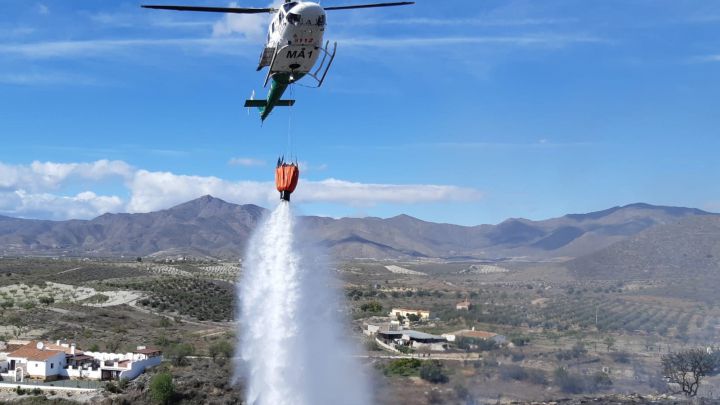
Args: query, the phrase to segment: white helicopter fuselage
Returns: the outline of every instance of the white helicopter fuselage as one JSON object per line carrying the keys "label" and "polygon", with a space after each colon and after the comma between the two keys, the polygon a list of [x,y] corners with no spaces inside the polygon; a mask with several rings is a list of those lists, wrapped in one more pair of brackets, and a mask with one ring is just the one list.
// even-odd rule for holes
{"label": "white helicopter fuselage", "polygon": [[265,120],[276,106],[288,107],[294,105],[295,100],[282,100],[283,94],[288,87],[304,77],[314,80],[315,85],[305,87],[321,87],[336,55],[337,43],[323,42],[326,23],[326,10],[345,10],[410,5],[414,1],[406,1],[324,7],[312,1],[286,0],[279,8],[260,8],[160,5],[142,5],[143,8],[166,10],[221,13],[250,14],[272,13],[274,16],[269,26],[267,41],[259,60],[257,71],[269,67],[263,87],[270,86],[266,100],[255,100],[253,91],[251,98],[245,101],[245,107],[259,109],[261,113],[261,120]]}
{"label": "white helicopter fuselage", "polygon": [[282,5],[272,20],[268,29],[268,36],[266,49],[272,49],[276,53],[272,71],[291,74],[294,80],[297,80],[312,69],[320,55],[326,24],[326,17],[325,10],[319,4],[311,2],[289,2]]}

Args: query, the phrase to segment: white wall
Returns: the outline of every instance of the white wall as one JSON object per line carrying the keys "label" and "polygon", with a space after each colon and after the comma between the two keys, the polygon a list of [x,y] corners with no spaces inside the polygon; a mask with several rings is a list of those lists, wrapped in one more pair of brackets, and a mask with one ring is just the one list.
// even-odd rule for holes
{"label": "white wall", "polygon": [[76,368],[68,365],[68,369],[64,369],[62,375],[66,377],[77,378],[84,378],[100,380],[101,378],[101,370],[99,367],[97,370]]}
{"label": "white wall", "polygon": [[[65,353],[63,352],[57,352],[57,354],[44,361],[28,361],[25,363],[26,358],[8,357],[8,362],[15,359],[16,367],[21,364],[26,364],[27,374],[26,376],[45,377],[50,376],[59,375],[64,365]],[[53,368],[50,368],[50,363],[54,364]]]}
{"label": "white wall", "polygon": [[159,365],[163,359],[160,357],[153,357],[143,360],[135,361],[131,363],[131,369],[126,371],[122,371],[119,376],[121,379],[124,378],[130,380],[135,378],[142,373],[148,368]]}

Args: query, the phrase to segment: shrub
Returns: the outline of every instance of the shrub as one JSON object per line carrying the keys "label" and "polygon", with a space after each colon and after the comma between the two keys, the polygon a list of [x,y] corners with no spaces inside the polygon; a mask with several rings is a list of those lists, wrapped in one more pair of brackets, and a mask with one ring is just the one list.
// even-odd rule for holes
{"label": "shrub", "polygon": [[360,309],[364,312],[368,312],[377,313],[381,312],[383,310],[383,306],[378,302],[376,301],[372,301],[361,305]]}
{"label": "shrub", "polygon": [[625,364],[630,363],[630,355],[626,352],[614,352],[610,354],[611,357],[615,362]]}
{"label": "shrub", "polygon": [[442,383],[447,383],[449,380],[448,376],[445,374],[443,365],[440,361],[436,360],[425,361],[420,367],[419,372],[420,377],[425,380],[435,384]]}
{"label": "shrub", "polygon": [[575,375],[571,375],[566,369],[562,368],[555,369],[554,377],[554,381],[557,386],[565,393],[574,394],[580,394],[584,392],[586,387],[584,380],[580,377]]}
{"label": "shrub", "polygon": [[119,388],[114,382],[110,381],[106,383],[105,388],[108,392],[113,393],[119,393],[123,391],[119,389]]}
{"label": "shrub", "polygon": [[511,355],[511,360],[514,362],[519,362],[524,360],[525,358],[525,357],[524,353],[520,352],[512,352]]}
{"label": "shrub", "polygon": [[518,347],[521,347],[526,345],[530,342],[530,338],[525,336],[517,335],[509,337],[512,344]]}
{"label": "shrub", "polygon": [[596,372],[591,378],[591,386],[590,384],[591,391],[595,391],[610,388],[613,384],[613,383],[610,377],[607,373],[603,372]]}
{"label": "shrub", "polygon": [[169,404],[174,394],[174,386],[171,373],[164,372],[155,375],[151,380],[150,385],[150,396],[155,401],[162,404]]}
{"label": "shrub", "polygon": [[389,376],[393,375],[404,376],[410,376],[417,375],[422,363],[419,359],[398,359],[392,361],[386,366],[384,370],[384,374]]}
{"label": "shrub", "polygon": [[396,345],[397,350],[401,352],[401,353],[408,354],[413,353],[414,351],[411,347],[403,345]]}
{"label": "shrub", "polygon": [[210,356],[215,360],[220,354],[226,358],[231,358],[234,350],[232,345],[229,341],[225,340],[220,340],[210,345],[209,350]]}
{"label": "shrub", "polygon": [[175,345],[171,347],[168,354],[172,361],[173,365],[178,366],[182,366],[186,365],[187,361],[186,357],[193,355],[194,351],[194,347],[192,345],[185,343],[181,343]]}
{"label": "shrub", "polygon": [[465,400],[469,398],[470,394],[468,389],[464,386],[460,384],[456,384],[454,388],[454,391],[457,398],[464,401]]}
{"label": "shrub", "polygon": [[523,368],[519,366],[513,365],[507,365],[509,366],[504,366],[500,368],[500,375],[501,379],[506,380],[524,381],[528,379],[528,375],[527,371]]}

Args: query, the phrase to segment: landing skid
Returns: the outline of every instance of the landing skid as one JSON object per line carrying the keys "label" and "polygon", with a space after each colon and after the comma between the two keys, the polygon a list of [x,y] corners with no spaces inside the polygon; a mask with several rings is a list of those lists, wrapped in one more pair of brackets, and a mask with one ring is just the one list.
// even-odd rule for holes
{"label": "landing skid", "polygon": [[[333,48],[331,53],[328,51],[329,41],[327,41],[324,47],[319,49],[323,52],[323,56],[319,64],[317,69],[313,72],[308,72],[307,75],[312,78],[316,81],[317,85],[306,87],[313,87],[318,88],[322,85],[336,55],[337,42],[333,42]],[[317,76],[321,73],[319,72],[323,72],[321,76]]]}

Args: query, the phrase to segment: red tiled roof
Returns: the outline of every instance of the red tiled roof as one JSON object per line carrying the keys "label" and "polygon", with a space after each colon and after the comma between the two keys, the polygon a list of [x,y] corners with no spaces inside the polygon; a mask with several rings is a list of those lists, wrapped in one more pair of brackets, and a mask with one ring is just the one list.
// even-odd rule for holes
{"label": "red tiled roof", "polygon": [[32,361],[44,361],[57,355],[64,352],[60,351],[47,349],[41,350],[36,347],[37,342],[34,341],[10,353],[7,357],[12,357],[25,358]]}

